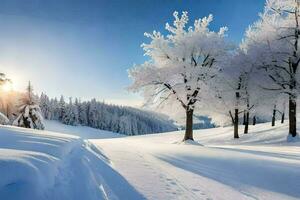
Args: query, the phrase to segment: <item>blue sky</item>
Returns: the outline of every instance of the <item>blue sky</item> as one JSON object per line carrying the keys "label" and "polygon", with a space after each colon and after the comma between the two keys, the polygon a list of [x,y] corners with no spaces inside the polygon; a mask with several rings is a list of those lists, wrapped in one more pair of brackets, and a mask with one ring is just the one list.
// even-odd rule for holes
{"label": "blue sky", "polygon": [[166,22],[172,22],[172,11],[188,11],[191,20],[213,14],[214,18],[211,28],[215,30],[222,26],[229,26],[228,38],[237,43],[242,39],[244,32],[249,25],[258,19],[258,13],[263,10],[264,0],[127,0],[0,0],[0,71],[6,73],[13,79],[17,90],[25,89],[28,80],[31,80],[36,92],[45,92],[50,96],[59,96],[63,94],[67,97],[71,96],[83,99],[89,99],[93,97],[108,102],[130,105],[138,105],[141,100],[140,96],[127,93],[126,88],[130,83],[126,70],[134,64],[141,63],[147,59],[143,54],[140,44],[148,40],[142,34],[154,30],[163,31]]}

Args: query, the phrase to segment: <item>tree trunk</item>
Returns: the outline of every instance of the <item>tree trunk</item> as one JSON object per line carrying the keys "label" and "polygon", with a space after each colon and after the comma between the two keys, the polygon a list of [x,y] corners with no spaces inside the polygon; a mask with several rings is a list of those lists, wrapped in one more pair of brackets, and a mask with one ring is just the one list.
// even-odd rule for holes
{"label": "tree trunk", "polygon": [[189,140],[193,140],[193,110],[189,109],[187,109],[186,112],[186,126],[185,135],[183,141]]}
{"label": "tree trunk", "polygon": [[256,116],[253,116],[253,125],[256,125]]}
{"label": "tree trunk", "polygon": [[239,121],[238,116],[238,109],[235,109],[235,113],[234,124],[234,138],[239,138],[238,129],[238,125]]}
{"label": "tree trunk", "polygon": [[296,128],[296,102],[294,98],[290,97],[289,98],[289,134],[291,134],[293,138],[294,137],[297,135]]}
{"label": "tree trunk", "polygon": [[276,112],[276,105],[274,105],[274,107],[272,117],[272,126],[275,126]]}
{"label": "tree trunk", "polygon": [[234,118],[231,111],[230,109],[229,114],[232,121],[232,125],[234,125]]}
{"label": "tree trunk", "polygon": [[243,125],[247,124],[246,123],[246,111],[244,109],[243,116]]}
{"label": "tree trunk", "polygon": [[245,125],[244,130],[244,134],[247,134],[248,133],[249,125],[249,111],[247,111],[246,114]]}
{"label": "tree trunk", "polygon": [[284,111],[282,114],[281,123],[284,123],[285,115]]}

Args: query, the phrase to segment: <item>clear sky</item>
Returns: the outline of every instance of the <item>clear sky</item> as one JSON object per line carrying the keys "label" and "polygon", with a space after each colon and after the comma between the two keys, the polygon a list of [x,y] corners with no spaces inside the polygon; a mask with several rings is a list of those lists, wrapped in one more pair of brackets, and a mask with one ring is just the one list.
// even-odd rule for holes
{"label": "clear sky", "polygon": [[258,18],[258,13],[263,10],[264,0],[0,0],[0,71],[5,73],[14,80],[16,90],[23,90],[30,79],[37,93],[45,92],[52,97],[62,95],[76,97],[84,99],[96,98],[107,102],[130,105],[138,105],[142,98],[126,92],[126,88],[130,83],[126,71],[135,63],[141,63],[146,60],[140,47],[141,43],[146,41],[142,33],[154,30],[163,31],[166,22],[172,22],[172,11],[188,11],[191,20],[213,14],[214,20],[211,28],[216,29],[226,25],[229,29],[228,33],[229,39],[237,43],[241,40],[247,27]]}

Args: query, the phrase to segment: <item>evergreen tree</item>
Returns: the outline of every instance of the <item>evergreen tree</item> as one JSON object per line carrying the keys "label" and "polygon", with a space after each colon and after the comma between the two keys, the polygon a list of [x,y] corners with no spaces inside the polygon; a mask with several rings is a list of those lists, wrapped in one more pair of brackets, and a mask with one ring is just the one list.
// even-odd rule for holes
{"label": "evergreen tree", "polygon": [[59,103],[56,97],[55,98],[50,100],[50,102],[51,106],[50,104],[52,114],[51,115],[51,120],[58,120],[60,115]]}
{"label": "evergreen tree", "polygon": [[42,93],[40,97],[40,105],[39,103],[42,113],[43,113],[43,117],[46,119],[50,119],[52,118],[51,114],[52,116],[50,101],[48,96],[43,93]]}
{"label": "evergreen tree", "polygon": [[73,103],[71,98],[70,97],[69,103],[66,107],[66,111],[64,116],[62,120],[63,123],[69,125],[78,125],[78,112],[76,107]]}
{"label": "evergreen tree", "polygon": [[58,119],[61,121],[63,121],[64,117],[65,119],[66,109],[66,104],[64,98],[63,94],[62,96],[61,94],[60,100],[58,106]]}
{"label": "evergreen tree", "polygon": [[21,127],[39,129],[44,129],[43,119],[39,105],[39,103],[33,93],[33,89],[30,82],[29,82],[26,93],[21,96],[19,108],[19,113],[18,117],[14,120],[13,125],[19,126]]}

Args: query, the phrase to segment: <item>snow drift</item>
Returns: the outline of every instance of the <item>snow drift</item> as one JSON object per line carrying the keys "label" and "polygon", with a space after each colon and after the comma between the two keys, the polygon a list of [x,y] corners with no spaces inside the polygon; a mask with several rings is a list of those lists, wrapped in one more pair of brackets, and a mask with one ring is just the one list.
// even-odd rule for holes
{"label": "snow drift", "polygon": [[12,199],[16,200],[21,199],[39,200],[48,199],[118,199],[119,196],[129,199],[143,199],[142,195],[135,191],[120,174],[111,168],[109,159],[104,156],[91,144],[82,140],[78,137],[69,135],[43,131],[29,130],[21,128],[0,127],[0,171],[1,175],[0,184],[0,199]]}

